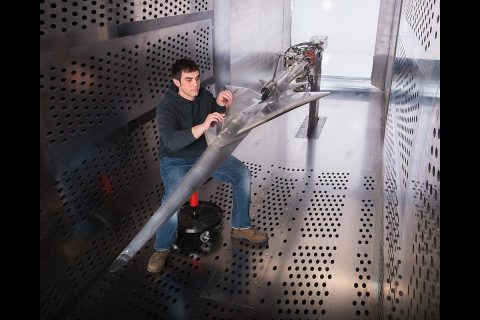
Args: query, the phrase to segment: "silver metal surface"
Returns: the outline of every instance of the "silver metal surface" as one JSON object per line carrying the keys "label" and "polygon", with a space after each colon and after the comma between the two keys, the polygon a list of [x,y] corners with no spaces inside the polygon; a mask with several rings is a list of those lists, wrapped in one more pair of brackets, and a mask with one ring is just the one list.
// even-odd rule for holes
{"label": "silver metal surface", "polygon": [[56,52],[60,47],[67,48],[83,45],[90,45],[103,41],[125,36],[130,34],[162,29],[175,25],[185,24],[197,20],[207,19],[203,13],[213,10],[213,0],[203,0],[155,1],[150,0],[114,1],[88,1],[70,3],[59,0],[50,0],[40,2],[40,52]]}
{"label": "silver metal surface", "polygon": [[395,55],[392,81],[385,133],[383,172],[384,176],[384,245],[383,288],[381,297],[382,311],[385,318],[408,319],[440,319],[440,139],[440,56],[439,45],[440,1],[417,2],[404,0]]}
{"label": "silver metal surface", "polygon": [[230,60],[231,56],[230,49],[230,4],[231,0],[224,0],[222,1],[214,1],[214,26],[215,24],[214,33],[214,63],[215,67],[214,72],[215,83],[216,87],[222,89],[226,85],[231,84],[230,65]]}
{"label": "silver metal surface", "polygon": [[261,1],[261,2],[251,0],[245,1],[236,1],[226,0],[214,2],[215,46],[215,79],[217,87],[222,88],[226,85],[242,86],[256,89],[260,89],[259,77],[265,79],[269,77],[270,73],[276,62],[276,54],[281,53],[290,46],[291,10],[289,0],[284,0],[280,2],[276,0]]}
{"label": "silver metal surface", "polygon": [[277,60],[276,54],[284,52],[290,45],[290,40],[288,36],[290,33],[291,14],[290,1],[286,0],[272,0],[262,1],[249,0],[245,1],[234,1],[230,2],[230,20],[228,21],[230,25],[230,82],[226,84],[251,88],[258,90],[261,86],[259,79],[267,79],[271,76],[271,72],[274,68]]}
{"label": "silver metal surface", "polygon": [[[314,132],[317,131],[316,128],[318,124],[319,119],[318,114],[318,100],[310,102],[309,110],[309,117],[307,129],[307,136],[311,137],[315,136]],[[323,51],[316,53],[315,65],[313,69],[314,71],[312,75],[314,80],[313,79],[313,84],[310,90],[314,92],[320,91],[322,65]]]}
{"label": "silver metal surface", "polygon": [[[314,128],[310,131],[309,130],[310,114],[306,117],[297,133],[296,133],[295,137],[300,138],[316,139],[320,136],[321,132],[326,120],[326,117],[317,117],[317,123],[316,123]],[[310,107],[311,109],[311,104]]]}
{"label": "silver metal surface", "polygon": [[401,8],[402,0],[381,0],[379,10],[375,48],[371,76],[371,83],[381,90],[386,91],[386,95],[388,98],[392,76],[393,62],[397,40],[398,31],[398,27],[400,20]]}

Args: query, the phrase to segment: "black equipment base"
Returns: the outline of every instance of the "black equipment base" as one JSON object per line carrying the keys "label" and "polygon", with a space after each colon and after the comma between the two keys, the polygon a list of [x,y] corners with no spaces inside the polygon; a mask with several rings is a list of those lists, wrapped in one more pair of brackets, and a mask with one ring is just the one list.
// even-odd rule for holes
{"label": "black equipment base", "polygon": [[[199,201],[197,207],[193,208],[188,203],[180,208],[179,212],[179,216],[178,233],[187,233],[200,234],[206,231],[212,230],[219,225],[222,221],[222,211],[220,207],[210,202],[203,201]],[[193,211],[194,209],[197,216],[194,216]]]}

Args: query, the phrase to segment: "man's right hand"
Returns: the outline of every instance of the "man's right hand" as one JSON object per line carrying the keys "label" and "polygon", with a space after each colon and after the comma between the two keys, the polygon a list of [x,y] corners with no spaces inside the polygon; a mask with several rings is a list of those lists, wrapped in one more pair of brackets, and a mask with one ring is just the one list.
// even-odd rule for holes
{"label": "man's right hand", "polygon": [[192,132],[195,138],[198,138],[212,126],[217,122],[223,122],[225,115],[226,114],[215,112],[210,114],[209,114],[206,119],[202,124],[195,126],[192,128]]}
{"label": "man's right hand", "polygon": [[205,127],[205,131],[207,131],[210,127],[215,125],[215,122],[223,122],[223,120],[225,116],[225,114],[216,112],[209,114],[203,124]]}

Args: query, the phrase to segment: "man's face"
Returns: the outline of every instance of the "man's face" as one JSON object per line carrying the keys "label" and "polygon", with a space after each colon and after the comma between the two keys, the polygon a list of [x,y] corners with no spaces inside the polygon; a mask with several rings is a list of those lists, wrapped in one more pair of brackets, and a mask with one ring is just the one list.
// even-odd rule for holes
{"label": "man's face", "polygon": [[199,93],[200,87],[200,71],[195,71],[193,72],[182,72],[180,81],[173,79],[174,84],[179,88],[179,95],[185,98],[185,99],[193,101]]}

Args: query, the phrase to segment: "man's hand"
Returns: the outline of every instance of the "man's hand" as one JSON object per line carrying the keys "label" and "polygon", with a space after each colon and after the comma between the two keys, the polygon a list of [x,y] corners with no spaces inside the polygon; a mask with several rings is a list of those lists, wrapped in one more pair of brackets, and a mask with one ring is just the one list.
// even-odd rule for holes
{"label": "man's hand", "polygon": [[217,122],[222,122],[225,116],[225,114],[216,112],[209,114],[203,124],[205,131],[209,129],[208,128],[214,125],[216,121]]}
{"label": "man's hand", "polygon": [[225,114],[216,112],[209,114],[206,119],[202,124],[195,126],[192,129],[192,133],[196,139],[197,138],[198,138],[206,131],[217,122],[222,122],[225,116]]}
{"label": "man's hand", "polygon": [[228,107],[232,104],[233,100],[233,94],[228,90],[222,90],[218,95],[216,99],[216,101],[219,106],[223,106]]}

